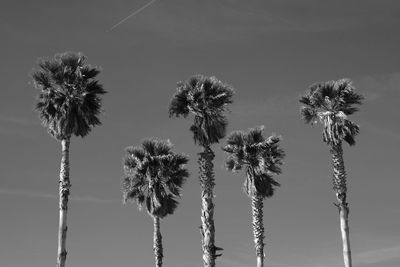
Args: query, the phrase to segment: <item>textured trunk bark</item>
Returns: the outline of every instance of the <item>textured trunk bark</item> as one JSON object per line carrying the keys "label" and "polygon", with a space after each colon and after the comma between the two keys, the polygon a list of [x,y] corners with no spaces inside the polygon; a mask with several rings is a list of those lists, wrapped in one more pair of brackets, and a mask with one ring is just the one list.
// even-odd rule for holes
{"label": "textured trunk bark", "polygon": [[215,241],[214,214],[214,205],[212,200],[214,196],[213,193],[213,189],[215,184],[214,179],[213,165],[212,161],[214,157],[214,154],[208,146],[203,152],[199,153],[200,178],[201,192],[202,203],[201,210],[201,223],[202,221],[201,229],[202,239],[203,261],[205,267],[215,267]]}
{"label": "textured trunk bark", "polygon": [[62,149],[62,153],[60,173],[59,188],[59,218],[58,241],[58,248],[57,263],[57,267],[65,267],[66,255],[67,255],[66,246],[67,222],[68,199],[70,192],[70,185],[71,187],[69,176],[69,151],[70,139],[66,138],[61,141]]}
{"label": "textured trunk bark", "polygon": [[160,221],[159,217],[154,216],[153,218],[154,224],[153,243],[153,248],[155,259],[155,263],[156,267],[161,267],[162,265],[163,252],[162,241],[162,236],[160,230]]}
{"label": "textured trunk bark", "polygon": [[262,197],[256,196],[252,198],[252,203],[251,201],[252,211],[252,219],[253,231],[255,247],[257,258],[257,267],[263,267],[264,265],[264,242],[263,244],[264,236],[263,213],[263,202]]}
{"label": "textured trunk bark", "polygon": [[336,195],[338,202],[337,207],[339,208],[340,220],[340,225],[342,240],[343,247],[344,267],[351,267],[352,265],[350,244],[349,231],[348,215],[349,211],[348,204],[346,200],[347,194],[346,175],[343,158],[343,152],[341,143],[336,145],[332,145],[331,150],[334,171],[333,180],[333,184]]}

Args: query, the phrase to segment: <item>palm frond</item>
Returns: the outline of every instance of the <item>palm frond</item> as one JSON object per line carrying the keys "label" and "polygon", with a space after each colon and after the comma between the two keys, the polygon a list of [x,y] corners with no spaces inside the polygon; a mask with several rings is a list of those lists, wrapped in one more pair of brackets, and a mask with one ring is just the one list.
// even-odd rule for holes
{"label": "palm frond", "polygon": [[246,168],[246,178],[243,187],[246,194],[251,197],[255,196],[270,197],[274,191],[274,187],[279,186],[279,183],[274,180],[271,175],[281,174],[281,167],[285,155],[284,151],[279,144],[281,140],[281,136],[272,135],[267,138],[264,137],[262,132],[264,128],[262,127],[250,128],[246,132],[240,131],[235,131],[228,135],[227,144],[222,148],[228,155],[226,163],[226,168],[230,171],[236,171],[244,167]]}
{"label": "palm frond", "polygon": [[352,122],[352,121],[347,120],[345,121],[344,130],[344,140],[351,146],[355,145],[356,141],[355,142],[355,137],[359,132],[359,126]]}
{"label": "palm frond", "polygon": [[190,113],[194,113],[194,122],[190,129],[193,134],[195,144],[206,146],[216,143],[225,136],[226,132],[227,120],[224,113],[227,109],[227,105],[231,103],[234,92],[231,86],[220,81],[215,77],[209,77],[201,75],[194,75],[185,82],[178,83],[177,90],[171,101],[169,108],[169,115],[178,117],[181,116],[185,117]]}
{"label": "palm frond", "polygon": [[37,101],[36,108],[43,125],[53,137],[60,140],[74,135],[84,137],[91,131],[94,126],[102,124],[98,117],[101,111],[101,95],[107,93],[102,86],[95,78],[101,72],[96,68],[92,67],[86,63],[86,59],[81,53],[67,52],[62,54],[57,54],[51,59],[41,59],[38,63],[38,68],[32,73],[32,77],[35,87],[40,90]]}
{"label": "palm frond", "polygon": [[235,167],[236,163],[236,161],[232,158],[230,158],[226,161],[225,166],[226,167],[228,171],[233,171]]}
{"label": "palm frond", "polygon": [[240,147],[244,145],[244,134],[246,134],[242,131],[233,131],[228,135],[227,140],[226,142],[228,146]]}
{"label": "palm frond", "polygon": [[170,103],[169,110],[169,115],[170,117],[174,116],[178,117],[181,116],[186,117],[189,113],[189,105],[190,103],[188,99],[188,89],[185,83],[179,82],[177,88],[177,90],[172,99]]}
{"label": "palm frond", "polygon": [[260,126],[258,127],[249,129],[249,131],[247,132],[245,140],[247,145],[250,145],[260,143],[264,141],[265,140],[262,134],[262,132],[264,128],[264,126]]}
{"label": "palm frond", "polygon": [[359,109],[353,105],[362,105],[363,96],[355,92],[355,89],[350,79],[339,79],[341,80],[333,81],[323,82],[312,85],[308,91],[299,100],[303,105],[301,108],[301,114],[306,123],[312,123],[319,121],[323,126],[323,140],[329,145],[336,145],[344,140],[351,145],[355,144],[355,136],[360,129],[346,117],[354,113]]}
{"label": "palm frond", "polygon": [[189,174],[185,166],[188,161],[187,155],[173,153],[171,149],[173,144],[168,140],[161,140],[154,138],[150,138],[142,141],[140,147],[127,147],[123,165],[126,177],[122,183],[122,187],[124,202],[128,200],[132,201],[133,199],[137,202],[139,207],[146,206],[148,213],[161,218],[169,214],[172,214],[178,203],[175,198],[180,197],[180,192]]}
{"label": "palm frond", "polygon": [[307,123],[309,123],[314,124],[317,120],[317,114],[316,110],[307,106],[302,106],[300,112],[303,120]]}
{"label": "palm frond", "polygon": [[168,140],[158,140],[157,145],[155,147],[155,154],[159,156],[165,155],[169,155],[171,151],[172,145],[170,141]]}
{"label": "palm frond", "polygon": [[266,173],[263,174],[258,176],[254,177],[255,182],[255,186],[257,190],[258,195],[263,197],[264,198],[268,198],[272,197],[275,191],[275,188],[280,186],[280,184],[275,180],[274,180],[272,176]]}
{"label": "palm frond", "polygon": [[141,146],[145,153],[151,156],[157,156],[157,152],[156,154],[158,144],[157,140],[153,139],[145,139],[144,141],[143,139]]}
{"label": "palm frond", "polygon": [[83,76],[87,79],[92,79],[96,77],[100,72],[100,70],[92,67],[89,65],[85,65],[81,67],[81,71],[82,75]]}
{"label": "palm frond", "polygon": [[144,158],[146,153],[145,152],[142,147],[130,146],[125,149],[126,153],[134,157],[138,158],[139,161],[142,161]]}

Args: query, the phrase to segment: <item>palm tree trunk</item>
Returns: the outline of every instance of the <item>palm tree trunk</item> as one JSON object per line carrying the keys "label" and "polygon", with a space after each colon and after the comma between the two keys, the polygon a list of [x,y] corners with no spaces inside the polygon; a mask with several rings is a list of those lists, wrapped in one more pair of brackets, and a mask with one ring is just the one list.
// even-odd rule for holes
{"label": "palm tree trunk", "polygon": [[347,192],[346,179],[346,175],[343,158],[343,152],[341,143],[331,146],[331,151],[333,162],[334,171],[333,180],[334,190],[335,190],[338,202],[337,206],[339,210],[340,218],[340,226],[342,238],[343,247],[344,267],[351,267],[352,265],[350,244],[349,233],[349,227],[348,216],[349,212],[348,203],[346,202]]}
{"label": "palm tree trunk", "polygon": [[213,193],[213,189],[215,184],[214,181],[213,163],[214,153],[209,147],[205,147],[203,152],[199,153],[199,160],[198,160],[200,171],[201,199],[202,197],[201,216],[201,220],[202,224],[200,230],[202,235],[202,239],[203,261],[205,267],[215,267],[215,242],[214,213],[214,205],[212,200],[214,196]]}
{"label": "palm tree trunk", "polygon": [[160,230],[160,218],[156,216],[153,216],[154,227],[153,240],[153,249],[155,257],[155,263],[156,267],[161,267],[162,265],[163,252],[162,241],[162,236]]}
{"label": "palm tree trunk", "polygon": [[58,241],[58,246],[57,267],[65,267],[66,255],[67,255],[66,246],[67,222],[68,199],[70,192],[70,185],[71,187],[69,176],[69,151],[70,139],[66,138],[61,141],[62,149],[62,153],[60,173],[59,188],[59,218]]}
{"label": "palm tree trunk", "polygon": [[257,267],[263,267],[264,265],[264,245],[263,241],[264,237],[263,212],[263,201],[262,197],[258,196],[254,196],[251,203],[252,209],[252,219],[253,231],[255,247],[257,258]]}

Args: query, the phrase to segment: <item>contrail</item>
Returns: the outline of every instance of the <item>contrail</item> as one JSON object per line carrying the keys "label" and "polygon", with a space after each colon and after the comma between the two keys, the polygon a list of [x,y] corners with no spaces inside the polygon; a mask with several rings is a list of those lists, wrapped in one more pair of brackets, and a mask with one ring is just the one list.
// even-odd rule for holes
{"label": "contrail", "polygon": [[[42,192],[24,190],[12,189],[6,189],[0,188],[0,195],[6,195],[18,197],[42,198],[49,199],[58,199],[59,197],[60,196],[54,194]],[[96,197],[90,196],[71,196],[68,198],[72,201],[82,202],[93,203],[112,203],[121,202],[121,200],[117,199],[104,199]]]}
{"label": "contrail", "polygon": [[142,11],[152,4],[158,0],[152,0],[146,4],[132,13],[128,16],[114,25],[108,30],[106,31],[109,32],[111,31],[123,23],[130,18],[134,16]]}

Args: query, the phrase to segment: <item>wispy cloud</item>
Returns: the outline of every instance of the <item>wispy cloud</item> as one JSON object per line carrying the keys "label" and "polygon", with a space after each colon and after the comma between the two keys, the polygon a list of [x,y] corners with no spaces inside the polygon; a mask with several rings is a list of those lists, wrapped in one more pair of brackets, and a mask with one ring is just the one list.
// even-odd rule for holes
{"label": "wispy cloud", "polygon": [[9,116],[4,115],[0,115],[0,122],[12,124],[20,126],[35,126],[39,125],[38,123],[30,119],[21,117]]}
{"label": "wispy cloud", "polygon": [[392,73],[378,75],[364,76],[356,79],[356,85],[365,96],[367,101],[372,101],[377,100],[383,96],[383,95],[392,93],[396,93],[400,94],[400,72],[396,72]]}
{"label": "wispy cloud", "polygon": [[252,265],[242,263],[244,262],[240,262],[237,260],[232,259],[225,257],[221,256],[223,257],[219,260],[219,259],[217,260],[224,264],[228,266],[243,267],[251,267]]}
{"label": "wispy cloud", "polygon": [[354,262],[360,266],[362,266],[362,264],[376,264],[385,262],[397,259],[400,261],[400,246],[396,246],[394,247],[390,247],[381,249],[371,250],[359,253],[354,256]]}
{"label": "wispy cloud", "polygon": [[394,140],[400,141],[400,132],[394,131],[390,129],[380,126],[378,126],[366,121],[364,121],[361,126],[362,128],[363,129],[364,129],[371,132],[371,133],[386,137],[387,138],[391,138],[391,140],[396,139]]}
{"label": "wispy cloud", "polygon": [[36,198],[57,198],[59,197],[53,194],[41,192],[28,191],[15,189],[7,189],[1,188],[0,191],[0,195],[18,196]]}
{"label": "wispy cloud", "polygon": [[[250,243],[245,243],[241,242],[236,244],[235,246],[231,248],[231,254],[227,255],[223,254],[223,256],[218,260],[222,263],[227,266],[248,267],[254,266],[256,262],[256,256],[254,252],[254,246]],[[289,264],[291,263],[285,263],[280,261],[272,260],[267,256],[265,259],[265,265],[272,267],[304,267],[304,266]],[[311,266],[306,266],[309,267]]]}
{"label": "wispy cloud", "polygon": [[[251,262],[245,263],[242,261],[237,260],[229,258],[223,258],[219,261],[222,263],[226,264],[227,266],[246,267],[250,267],[254,266],[255,260],[256,262],[256,257],[254,256],[252,257],[251,258]],[[281,263],[273,261],[269,261],[267,258],[265,261],[267,266],[274,267],[302,267],[298,265],[293,265],[289,264]]]}
{"label": "wispy cloud", "polygon": [[[58,195],[44,192],[32,191],[18,189],[0,188],[0,195],[19,197],[34,198],[39,198],[58,199],[59,197]],[[81,202],[92,203],[112,203],[121,202],[121,200],[117,199],[106,199],[90,196],[76,196],[72,195],[69,199],[71,201]]]}
{"label": "wispy cloud", "polygon": [[283,115],[292,115],[294,110],[296,111],[294,114],[297,114],[298,108],[298,104],[297,95],[290,92],[282,93],[272,95],[267,98],[258,98],[247,100],[243,100],[238,102],[232,111],[233,114],[239,115],[247,118],[257,116],[270,117],[280,117]]}
{"label": "wispy cloud", "polygon": [[28,118],[12,116],[10,115],[0,115],[0,124],[1,122],[2,126],[0,129],[0,134],[5,135],[16,135],[29,138],[33,136],[32,130],[31,129],[35,127],[40,126],[40,124],[37,119],[36,121],[35,121]]}
{"label": "wispy cloud", "polygon": [[365,119],[360,121],[360,126],[364,128],[372,133],[387,137],[399,141],[400,139],[400,132],[398,126],[398,108],[400,104],[400,72],[365,76],[355,78],[355,85],[358,91],[362,93],[365,97],[365,104],[361,109],[360,116],[365,113]]}

